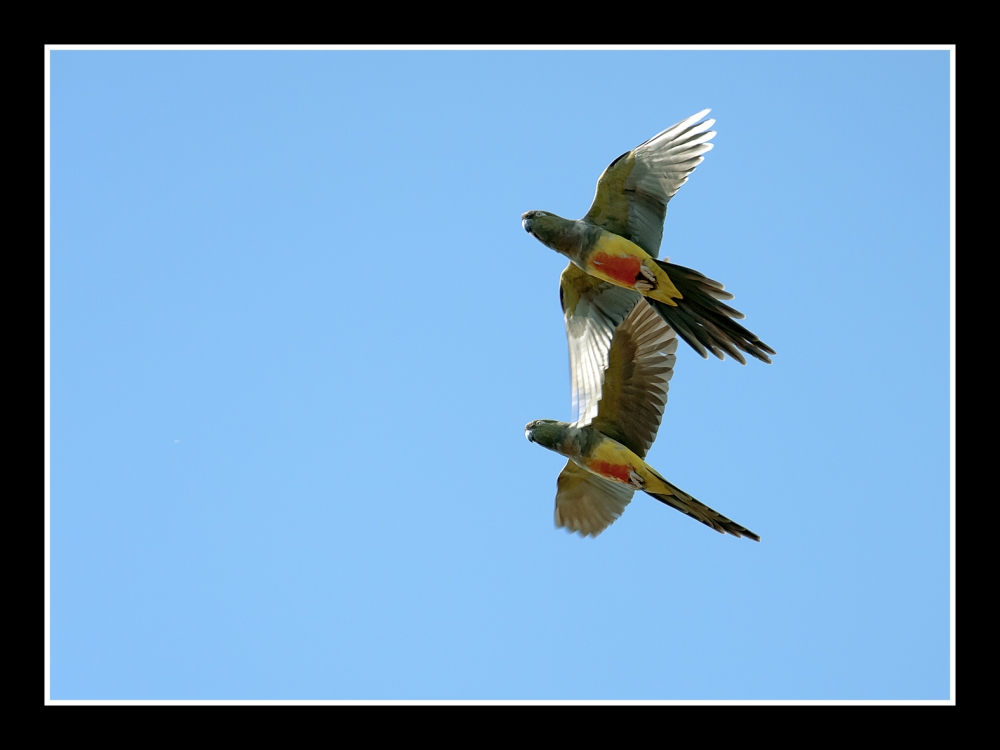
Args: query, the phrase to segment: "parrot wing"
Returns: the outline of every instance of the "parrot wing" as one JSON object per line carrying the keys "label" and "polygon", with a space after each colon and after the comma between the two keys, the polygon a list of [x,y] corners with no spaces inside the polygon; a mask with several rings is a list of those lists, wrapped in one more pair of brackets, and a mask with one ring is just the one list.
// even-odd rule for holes
{"label": "parrot wing", "polygon": [[667,400],[667,394],[675,363],[678,341],[675,333],[648,304],[635,306],[622,324],[617,327],[608,356],[608,364],[604,374],[601,397],[594,418],[589,425],[630,449],[641,458],[645,457],[657,434]]}
{"label": "parrot wing", "polygon": [[708,142],[717,134],[710,129],[715,122],[714,118],[699,122],[710,110],[706,109],[664,130],[637,147],[614,160],[600,176],[593,202],[584,220],[631,240],[655,258],[658,254],[668,202],[703,160],[702,155],[714,147]]}
{"label": "parrot wing", "polygon": [[555,523],[557,527],[564,527],[573,532],[578,532],[583,536],[597,536],[617,519],[631,500],[634,491],[627,486],[605,479],[582,468],[570,459],[558,477],[555,510]]}
{"label": "parrot wing", "polygon": [[571,386],[574,420],[586,425],[596,417],[613,337],[617,328],[642,298],[636,292],[604,282],[586,273],[570,262],[560,277],[560,300],[564,313],[570,356]]}

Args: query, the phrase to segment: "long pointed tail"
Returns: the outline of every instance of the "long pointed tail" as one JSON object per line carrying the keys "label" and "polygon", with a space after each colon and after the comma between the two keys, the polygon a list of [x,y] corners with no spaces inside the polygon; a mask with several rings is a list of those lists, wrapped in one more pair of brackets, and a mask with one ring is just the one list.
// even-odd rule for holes
{"label": "long pointed tail", "polygon": [[766,363],[772,363],[768,355],[777,353],[743,326],[735,322],[732,318],[743,319],[745,315],[720,301],[734,298],[731,293],[724,291],[723,285],[692,269],[657,260],[658,265],[666,272],[683,297],[674,307],[647,297],[647,301],[676,332],[703,357],[707,358],[709,350],[721,360],[727,353],[742,364],[746,362],[739,349]]}
{"label": "long pointed tail", "polygon": [[686,514],[721,533],[728,533],[738,537],[747,537],[760,543],[760,536],[719,513],[668,482],[661,476],[650,468],[651,472],[667,486],[669,492],[663,493],[646,492],[657,500]]}

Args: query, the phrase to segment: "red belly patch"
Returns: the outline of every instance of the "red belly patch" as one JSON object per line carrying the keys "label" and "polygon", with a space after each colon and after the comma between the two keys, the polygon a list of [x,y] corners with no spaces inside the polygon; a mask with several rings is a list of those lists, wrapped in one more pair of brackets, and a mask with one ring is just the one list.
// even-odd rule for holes
{"label": "red belly patch", "polygon": [[641,262],[639,258],[631,256],[613,256],[602,251],[595,254],[590,262],[595,268],[608,276],[629,286],[633,286],[636,278],[640,271]]}
{"label": "red belly patch", "polygon": [[599,474],[608,478],[615,479],[627,484],[629,483],[630,469],[630,465],[618,465],[602,460],[595,460],[589,463],[589,468]]}

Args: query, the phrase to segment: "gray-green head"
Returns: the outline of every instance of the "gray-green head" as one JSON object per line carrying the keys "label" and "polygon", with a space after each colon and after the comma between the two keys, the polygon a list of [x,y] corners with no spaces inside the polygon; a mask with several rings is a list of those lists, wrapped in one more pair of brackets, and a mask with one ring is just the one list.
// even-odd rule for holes
{"label": "gray-green head", "polygon": [[566,423],[550,420],[536,420],[527,424],[525,428],[525,437],[531,441],[556,452],[566,436]]}
{"label": "gray-green head", "polygon": [[559,251],[561,246],[565,243],[567,232],[571,231],[576,222],[570,221],[545,211],[538,211],[532,210],[522,214],[522,225],[527,232],[544,244]]}

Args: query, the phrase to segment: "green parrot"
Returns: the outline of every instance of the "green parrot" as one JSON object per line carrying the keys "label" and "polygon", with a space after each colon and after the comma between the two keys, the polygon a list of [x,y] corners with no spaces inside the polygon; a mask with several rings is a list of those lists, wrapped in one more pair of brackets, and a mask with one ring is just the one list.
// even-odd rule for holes
{"label": "green parrot", "polygon": [[734,298],[721,284],[689,268],[657,260],[668,202],[703,159],[701,155],[711,149],[713,120],[700,121],[710,110],[706,109],[680,122],[612,161],[598,180],[595,197],[588,213],[580,221],[569,220],[544,211],[528,211],[522,215],[522,227],[539,241],[571,260],[561,277],[561,300],[567,317],[580,316],[583,322],[576,324],[581,356],[594,346],[594,335],[606,339],[598,347],[606,347],[614,330],[641,295],[686,342],[706,359],[710,351],[722,360],[727,353],[742,364],[747,363],[740,350],[768,364],[774,350],[733,319],[746,316],[720,301]]}
{"label": "green parrot", "polygon": [[579,418],[573,423],[537,419],[525,426],[525,438],[569,458],[558,478],[555,511],[555,525],[586,536],[597,536],[621,515],[637,489],[719,531],[759,541],[761,537],[706,506],[666,480],[644,461],[660,425],[676,358],[677,339],[674,332],[650,306],[634,300],[624,320],[616,328],[606,354],[606,364],[598,376],[593,373],[600,366],[592,359],[580,362],[572,373],[582,382],[598,381],[595,402],[595,390],[584,390],[576,399]]}

